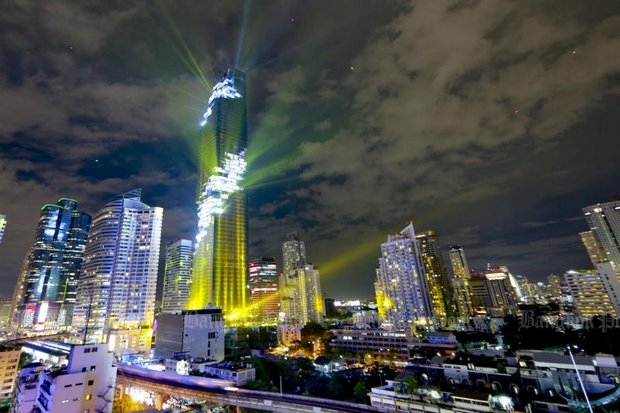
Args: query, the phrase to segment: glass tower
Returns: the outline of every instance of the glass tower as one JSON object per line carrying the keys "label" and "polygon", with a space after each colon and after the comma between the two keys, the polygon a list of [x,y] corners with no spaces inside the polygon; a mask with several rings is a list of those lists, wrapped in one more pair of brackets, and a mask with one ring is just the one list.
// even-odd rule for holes
{"label": "glass tower", "polygon": [[14,296],[14,321],[18,323],[21,329],[30,330],[56,330],[70,325],[76,298],[76,287],[80,272],[87,236],[91,221],[91,217],[77,209],[77,201],[63,197],[55,204],[47,204],[42,207],[33,245],[25,261],[19,277]]}
{"label": "glass tower", "polygon": [[247,251],[248,247],[246,194],[240,184],[247,165],[244,158],[247,145],[247,118],[244,74],[237,70],[229,70],[221,82],[214,86],[202,124],[203,128],[200,149],[200,177],[198,199],[198,232],[196,240],[191,290],[187,308],[193,310],[214,306],[222,308],[226,326],[238,325],[244,322],[247,290]]}
{"label": "glass tower", "polygon": [[[96,343],[108,341],[111,349],[150,349],[150,337],[155,308],[155,299],[163,214],[163,208],[148,206],[141,201],[141,190],[138,189],[118,196],[106,204],[94,217],[85,251],[81,276],[78,285],[78,294],[74,315],[73,326],[84,333],[86,342]],[[122,342],[111,342],[110,335],[116,335],[114,331],[125,331]]]}
{"label": "glass tower", "polygon": [[277,319],[279,310],[278,297],[278,276],[276,262],[275,258],[265,257],[261,257],[249,261],[249,279],[251,308],[250,313],[254,321],[258,323],[274,324]]}
{"label": "glass tower", "polygon": [[165,275],[164,277],[163,298],[162,313],[178,313],[185,309],[189,295],[191,283],[192,264],[193,254],[193,244],[191,240],[181,239],[167,245],[166,250]]}

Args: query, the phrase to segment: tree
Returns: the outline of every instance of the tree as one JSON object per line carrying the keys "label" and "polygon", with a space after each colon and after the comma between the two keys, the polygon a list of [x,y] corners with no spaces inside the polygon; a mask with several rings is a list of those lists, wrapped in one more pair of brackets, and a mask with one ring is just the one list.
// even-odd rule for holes
{"label": "tree", "polygon": [[354,401],[358,403],[366,403],[367,401],[367,396],[368,390],[364,382],[360,380],[356,383],[354,387],[353,392]]}

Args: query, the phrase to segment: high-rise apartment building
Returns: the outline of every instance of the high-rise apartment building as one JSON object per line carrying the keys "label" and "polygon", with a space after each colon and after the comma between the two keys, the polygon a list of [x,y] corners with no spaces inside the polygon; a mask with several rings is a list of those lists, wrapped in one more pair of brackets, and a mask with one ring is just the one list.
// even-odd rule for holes
{"label": "high-rise apartment building", "polygon": [[452,245],[449,250],[449,256],[452,268],[452,280],[453,294],[458,316],[462,318],[466,318],[474,314],[474,308],[472,302],[472,293],[470,285],[470,273],[465,253],[462,247],[457,245]]}
{"label": "high-rise apartment building", "polygon": [[620,283],[611,262],[597,263],[597,270],[568,271],[563,275],[574,301],[575,307],[579,316],[586,318],[597,316],[611,315],[614,319],[620,317]]}
{"label": "high-rise apartment building", "polygon": [[247,199],[241,184],[246,168],[245,155],[247,144],[247,124],[245,75],[237,69],[227,71],[222,81],[214,86],[202,124],[203,128],[200,151],[200,178],[198,200],[198,232],[196,240],[191,291],[187,309],[198,309],[214,306],[222,308],[227,326],[233,326],[244,322],[247,294],[247,252],[248,248],[247,227]]}
{"label": "high-rise apartment building", "polygon": [[0,214],[0,244],[2,241],[3,237],[6,226],[7,221],[6,220],[6,216],[2,214]]}
{"label": "high-rise apartment building", "polygon": [[438,237],[434,229],[416,233],[416,243],[418,244],[421,256],[434,314],[435,318],[443,323],[447,322],[448,318],[455,316],[455,310],[453,301],[452,290],[448,277]]}
{"label": "high-rise apartment building", "polygon": [[13,322],[17,323],[22,330],[31,330],[46,331],[61,329],[70,326],[76,298],[76,287],[80,272],[87,236],[91,221],[91,217],[77,209],[77,201],[63,197],[55,204],[47,204],[42,207],[33,245],[25,260],[16,285],[13,301]]}
{"label": "high-rise apartment building", "polygon": [[304,325],[311,321],[321,323],[324,316],[324,302],[321,288],[319,271],[306,261],[305,244],[296,234],[289,234],[283,245],[283,271],[280,276],[279,286],[281,317],[283,322]]}
{"label": "high-rise apartment building", "polygon": [[[611,262],[616,272],[620,272],[620,201],[612,201],[610,202],[593,205],[583,208],[584,215],[589,226],[596,244],[604,254],[604,258],[598,262],[603,262],[607,261]],[[588,250],[589,255],[591,250]]]}
{"label": "high-rise apartment building", "polygon": [[162,303],[162,313],[176,313],[180,312],[186,308],[190,292],[193,255],[193,244],[191,240],[181,239],[170,243],[166,247],[166,255],[164,281]]}
{"label": "high-rise apartment building", "polygon": [[275,258],[265,257],[261,257],[250,261],[249,266],[250,306],[250,316],[253,324],[257,323],[262,324],[274,324],[277,320],[279,311],[278,296],[278,274]]}
{"label": "high-rise apartment building", "polygon": [[397,235],[389,235],[387,241],[381,245],[381,256],[375,284],[378,305],[380,309],[380,314],[384,317],[382,321],[400,329],[408,329],[415,326],[428,327],[434,323],[434,317],[430,293],[425,274],[421,251],[416,241],[416,237],[413,225],[411,223]]}
{"label": "high-rise apartment building", "polygon": [[561,277],[558,275],[554,274],[550,274],[547,278],[549,287],[549,295],[558,299],[561,297]]}
{"label": "high-rise apartment building", "polygon": [[518,297],[512,282],[511,281],[511,276],[506,267],[500,267],[500,269],[489,269],[484,274],[480,274],[470,279],[470,284],[472,292],[472,300],[475,308],[479,309],[484,308],[488,314],[494,317],[502,317],[508,314],[516,314],[517,308]]}
{"label": "high-rise apartment building", "polygon": [[86,246],[73,323],[74,327],[85,333],[86,342],[97,343],[107,341],[112,350],[134,349],[149,350],[152,333],[163,214],[163,208],[148,206],[141,201],[141,190],[138,189],[121,195],[108,202],[94,217]]}
{"label": "high-rise apartment building", "polygon": [[580,238],[583,244],[594,267],[599,263],[605,262],[608,260],[607,255],[601,246],[596,240],[593,231],[584,231],[579,233]]}

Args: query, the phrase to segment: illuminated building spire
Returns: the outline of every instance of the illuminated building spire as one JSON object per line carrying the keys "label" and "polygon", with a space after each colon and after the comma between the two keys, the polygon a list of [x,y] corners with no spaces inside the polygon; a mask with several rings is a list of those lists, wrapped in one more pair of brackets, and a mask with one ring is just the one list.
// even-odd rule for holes
{"label": "illuminated building spire", "polygon": [[247,121],[245,87],[245,75],[237,69],[227,71],[222,81],[215,85],[210,96],[207,110],[203,117],[200,150],[200,177],[198,199],[198,227],[193,265],[192,285],[187,308],[191,310],[206,308],[211,305],[222,308],[227,326],[238,325],[243,321],[246,304],[247,268],[247,200],[241,184],[246,169],[245,154],[247,143]]}

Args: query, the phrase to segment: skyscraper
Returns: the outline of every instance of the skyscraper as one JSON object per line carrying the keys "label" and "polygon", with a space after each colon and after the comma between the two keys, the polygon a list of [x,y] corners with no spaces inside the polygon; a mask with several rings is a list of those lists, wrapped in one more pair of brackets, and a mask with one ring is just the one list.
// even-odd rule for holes
{"label": "skyscraper", "polygon": [[464,318],[471,316],[474,312],[472,301],[472,293],[470,285],[470,273],[465,253],[462,247],[457,245],[452,245],[449,250],[449,256],[452,267],[453,275],[452,282],[454,299],[457,309],[458,316]]}
{"label": "skyscraper", "polygon": [[279,311],[278,296],[278,276],[275,258],[261,257],[250,261],[249,266],[250,306],[250,313],[252,320],[258,323],[275,323],[277,319]]}
{"label": "skyscraper", "polygon": [[78,296],[74,316],[73,326],[85,333],[87,343],[107,341],[112,350],[136,349],[143,350],[150,348],[155,301],[163,212],[162,208],[148,206],[141,201],[141,190],[137,189],[120,195],[107,203],[94,217],[85,251],[82,272],[78,286]]}
{"label": "skyscraper", "polygon": [[181,239],[170,243],[166,247],[166,255],[163,294],[162,312],[167,313],[178,313],[186,308],[190,293],[193,253],[193,244],[191,240]]}
{"label": "skyscraper", "polygon": [[5,227],[6,229],[6,216],[2,214],[0,214],[0,242],[1,244],[3,238]]}
{"label": "skyscraper", "polygon": [[599,263],[607,261],[607,255],[603,249],[598,243],[594,235],[593,231],[585,231],[578,233],[584,246],[594,267]]}
{"label": "skyscraper", "polygon": [[381,256],[375,284],[378,304],[381,309],[379,313],[385,317],[383,321],[397,328],[409,329],[416,326],[427,327],[433,324],[434,317],[430,293],[425,275],[421,252],[417,243],[413,225],[411,223],[397,235],[389,235],[386,242],[381,245]]}
{"label": "skyscraper", "polygon": [[18,323],[21,329],[54,330],[70,326],[76,297],[76,287],[80,272],[88,232],[91,221],[91,217],[77,209],[77,201],[63,197],[55,204],[47,204],[42,207],[33,245],[24,262],[14,294],[13,309],[14,322]]}
{"label": "skyscraper", "polygon": [[211,305],[222,308],[227,326],[236,325],[243,321],[247,287],[247,222],[246,195],[240,184],[247,165],[244,158],[247,145],[247,127],[245,77],[243,73],[235,69],[227,72],[222,81],[214,86],[203,121],[203,133],[200,150],[200,176],[198,200],[198,229],[193,266],[192,283],[188,309],[201,309]]}
{"label": "skyscraper", "polygon": [[305,242],[300,240],[297,233],[287,234],[287,240],[283,244],[283,271],[280,276],[279,286],[281,311],[284,322],[304,325],[311,321],[321,323],[324,316],[324,302],[321,288],[319,271],[306,261]]}
{"label": "skyscraper", "polygon": [[598,247],[606,254],[600,262],[610,261],[616,272],[620,272],[620,201],[612,201],[610,202],[588,206],[583,209],[585,217]]}
{"label": "skyscraper", "polygon": [[448,317],[454,316],[454,306],[452,294],[452,289],[448,278],[438,237],[435,230],[427,230],[416,234],[416,242],[420,248],[421,256],[434,314],[437,319],[447,323]]}

